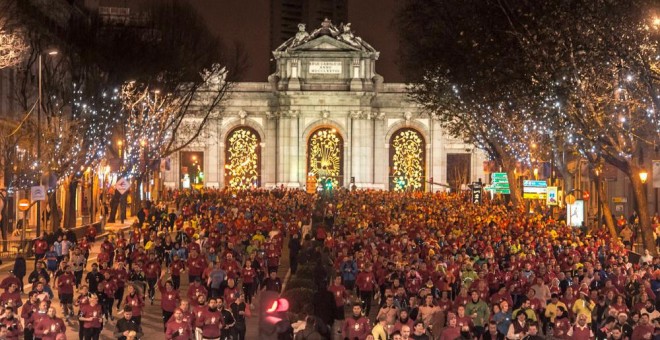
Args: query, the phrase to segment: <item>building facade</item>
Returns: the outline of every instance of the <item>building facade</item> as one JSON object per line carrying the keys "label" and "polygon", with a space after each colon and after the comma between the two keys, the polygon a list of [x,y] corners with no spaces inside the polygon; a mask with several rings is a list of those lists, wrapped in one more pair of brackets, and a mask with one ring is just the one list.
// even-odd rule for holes
{"label": "building facade", "polygon": [[[192,186],[248,188],[253,187],[305,187],[310,176],[323,183],[336,186],[398,190],[444,190],[446,183],[459,176],[461,184],[483,178],[483,154],[461,140],[451,138],[407,96],[406,84],[388,84],[375,70],[380,53],[352,32],[350,24],[336,27],[327,19],[320,28],[309,32],[300,24],[298,32],[273,52],[277,70],[263,83],[235,83],[222,110],[206,127],[204,137],[170,159],[171,169],[163,173],[164,187],[181,188]],[[448,174],[449,161],[462,159],[463,170]]]}

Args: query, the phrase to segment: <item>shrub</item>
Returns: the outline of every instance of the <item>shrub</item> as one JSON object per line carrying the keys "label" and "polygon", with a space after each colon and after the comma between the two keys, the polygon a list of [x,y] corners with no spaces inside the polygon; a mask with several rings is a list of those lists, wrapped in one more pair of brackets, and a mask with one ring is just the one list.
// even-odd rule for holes
{"label": "shrub", "polygon": [[288,289],[281,295],[289,301],[289,312],[295,314],[301,314],[310,315],[314,313],[313,298],[314,294],[314,290],[306,288],[297,288],[293,289]]}

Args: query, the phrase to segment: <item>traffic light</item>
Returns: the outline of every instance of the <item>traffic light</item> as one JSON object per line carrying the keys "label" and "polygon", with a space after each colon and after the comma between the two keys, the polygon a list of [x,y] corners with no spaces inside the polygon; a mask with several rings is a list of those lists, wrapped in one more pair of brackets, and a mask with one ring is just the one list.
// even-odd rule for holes
{"label": "traffic light", "polygon": [[279,335],[290,331],[291,326],[288,317],[289,303],[287,299],[279,297],[278,293],[270,291],[263,291],[261,295],[260,307],[261,311],[259,316],[260,320],[259,325],[259,339],[265,340],[272,339],[277,339]]}
{"label": "traffic light", "polygon": [[332,179],[328,178],[326,178],[325,182],[324,189],[329,191],[333,189],[333,184]]}
{"label": "traffic light", "polygon": [[406,187],[406,181],[404,177],[399,177],[397,180],[397,185],[399,189],[402,189]]}

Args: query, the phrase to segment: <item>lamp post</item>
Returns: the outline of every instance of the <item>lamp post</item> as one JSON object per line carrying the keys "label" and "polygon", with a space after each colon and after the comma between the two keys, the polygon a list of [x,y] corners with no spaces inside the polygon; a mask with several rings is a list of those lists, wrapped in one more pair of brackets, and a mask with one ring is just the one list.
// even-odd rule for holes
{"label": "lamp post", "polygon": [[[645,170],[641,170],[639,174],[639,177],[642,184],[643,196],[646,197],[647,197],[647,190],[646,185],[648,177],[648,172]],[[641,210],[642,208],[647,209],[649,208],[647,207],[641,207],[641,206],[637,208]]]}
{"label": "lamp post", "polygon": [[[43,58],[43,53],[40,53],[38,57],[38,90],[37,125],[37,160],[39,163],[39,185],[42,185],[42,178],[41,141],[41,118],[42,96],[42,80]],[[39,236],[41,232],[41,201],[37,201],[37,211],[36,232],[36,236]],[[54,56],[58,54],[58,51],[54,50],[50,50],[45,53],[50,56]],[[24,229],[28,226],[23,226]]]}
{"label": "lamp post", "polygon": [[110,170],[110,166],[106,165],[101,170],[102,175],[101,200],[101,218],[102,230],[105,230],[105,227],[107,222],[106,199],[106,181],[107,177],[109,174]]}

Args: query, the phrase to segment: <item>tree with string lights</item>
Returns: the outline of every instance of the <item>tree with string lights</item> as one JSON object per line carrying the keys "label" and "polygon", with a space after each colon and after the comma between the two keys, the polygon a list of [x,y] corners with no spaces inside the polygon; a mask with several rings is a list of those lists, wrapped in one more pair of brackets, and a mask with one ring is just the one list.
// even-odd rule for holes
{"label": "tree with string lights", "polygon": [[449,134],[474,144],[485,151],[508,174],[512,203],[519,207],[522,203],[519,179],[524,174],[519,170],[531,167],[531,141],[544,146],[542,127],[534,122],[534,105],[527,100],[533,87],[531,80],[522,76],[526,72],[519,56],[503,47],[516,41],[504,29],[507,25],[506,18],[493,12],[491,6],[482,6],[481,1],[419,1],[406,2],[397,23],[402,37],[401,55],[405,73],[411,83],[411,95]]}
{"label": "tree with string lights", "polygon": [[17,24],[12,14],[16,5],[15,1],[7,0],[0,0],[0,69],[13,67],[21,63],[27,52],[29,47],[23,30]]}
{"label": "tree with string lights", "polygon": [[135,179],[138,187],[145,182],[145,176],[157,165],[159,160],[187,147],[203,133],[208,121],[217,117],[219,107],[224,99],[229,84],[226,80],[228,70],[219,64],[215,64],[199,73],[199,81],[181,84],[170,92],[164,92],[160,89],[154,89],[148,85],[131,82],[124,85],[121,90],[122,118],[124,122],[121,126],[123,141],[123,173],[126,177]]}
{"label": "tree with string lights", "polygon": [[[469,110],[474,118],[470,124],[489,132],[487,136],[500,135],[499,128],[490,114],[479,114],[479,107],[501,107],[503,102],[523,107],[527,115],[518,115],[509,121],[517,127],[519,136],[527,137],[532,130],[550,146],[555,156],[564,151],[574,151],[589,161],[597,178],[602,172],[602,164],[606,163],[622,171],[631,181],[645,248],[655,251],[646,196],[640,174],[644,171],[649,152],[658,146],[660,135],[658,105],[660,26],[657,3],[650,0],[576,0],[556,2],[486,0],[482,1],[409,1],[404,9],[401,28],[408,46],[404,44],[404,64],[422,83],[414,88],[414,95],[427,101],[426,105],[447,120],[449,131],[455,134],[467,129],[454,125],[470,116],[463,113],[451,113],[445,104],[447,95],[453,100],[473,90],[476,109]],[[423,39],[411,39],[422,30],[426,29]],[[510,144],[516,145],[516,139],[507,136]],[[601,197],[601,204],[604,208],[607,200]],[[498,156],[482,145],[494,158]],[[421,20],[411,23],[417,15]]]}
{"label": "tree with string lights", "polygon": [[[522,9],[501,6],[510,21],[510,30],[525,51],[528,64],[536,66],[531,76],[539,80],[540,90],[557,103],[558,108],[548,117],[560,122],[568,143],[593,164],[606,163],[622,171],[630,180],[639,220],[640,231],[645,248],[656,252],[646,192],[640,174],[647,171],[650,155],[660,142],[660,22],[657,15],[660,8],[653,0],[574,0],[562,4],[529,2]],[[606,200],[601,205],[606,208]]]}
{"label": "tree with string lights", "polygon": [[[221,113],[220,107],[232,82],[238,79],[246,67],[246,57],[241,44],[227,46],[209,31],[199,13],[186,2],[174,0],[149,2],[141,10],[148,14],[149,22],[142,28],[120,28],[104,33],[103,50],[121,49],[123,53],[106,61],[113,74],[123,74],[120,79],[132,79],[121,86],[122,122],[115,130],[115,138],[122,141],[121,147],[115,144],[110,152],[121,159],[122,168],[118,176],[130,179],[134,183],[132,191],[121,194],[117,191],[111,196],[109,222],[115,221],[119,204],[124,211],[128,195],[132,194],[134,207],[138,209],[141,199],[140,186],[149,188],[147,177],[157,165],[159,160],[185,148],[202,135],[209,120],[218,118]],[[150,39],[152,32],[159,32],[158,39]]]}

